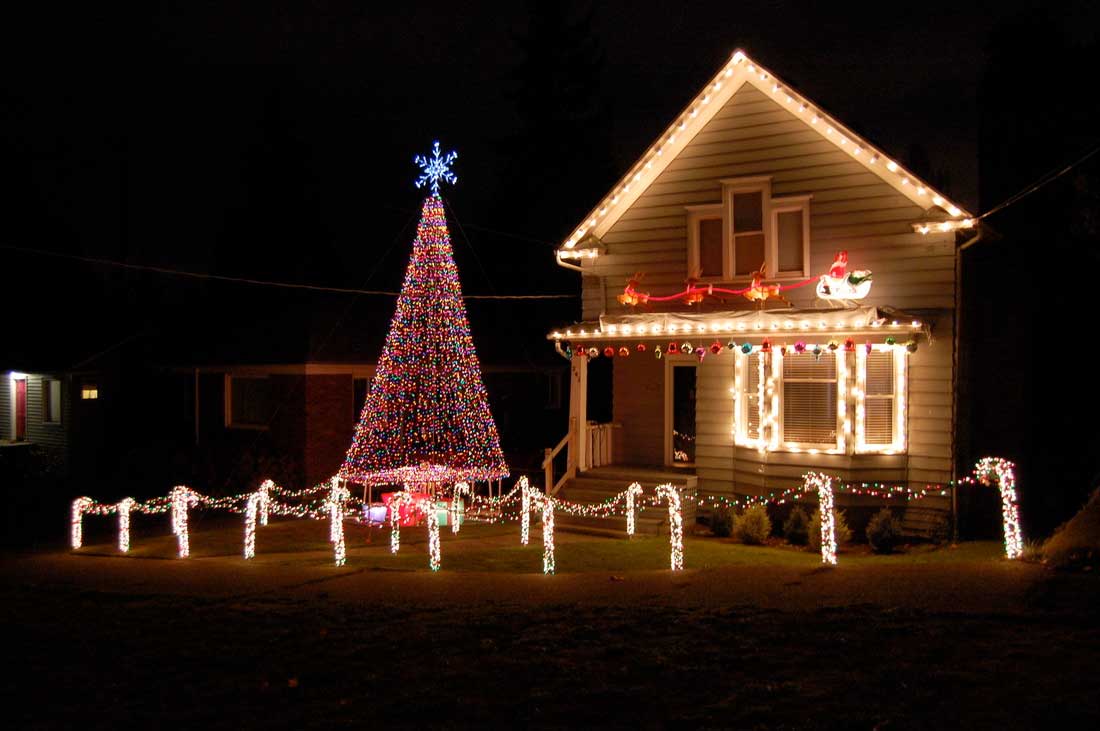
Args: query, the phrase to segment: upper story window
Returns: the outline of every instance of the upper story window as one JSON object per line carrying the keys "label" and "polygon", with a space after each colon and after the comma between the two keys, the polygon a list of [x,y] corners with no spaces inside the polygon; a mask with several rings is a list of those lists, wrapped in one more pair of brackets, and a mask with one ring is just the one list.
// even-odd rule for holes
{"label": "upper story window", "polygon": [[722,180],[722,203],[688,206],[688,267],[690,276],[706,280],[746,280],[762,269],[766,279],[808,277],[809,265],[809,196],[772,197],[770,176]]}

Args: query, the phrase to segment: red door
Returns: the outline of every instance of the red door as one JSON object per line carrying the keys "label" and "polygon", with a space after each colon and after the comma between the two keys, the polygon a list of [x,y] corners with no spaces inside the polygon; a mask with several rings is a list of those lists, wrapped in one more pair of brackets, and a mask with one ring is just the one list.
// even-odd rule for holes
{"label": "red door", "polygon": [[23,441],[26,437],[26,392],[27,383],[25,379],[15,380],[15,437],[16,441]]}

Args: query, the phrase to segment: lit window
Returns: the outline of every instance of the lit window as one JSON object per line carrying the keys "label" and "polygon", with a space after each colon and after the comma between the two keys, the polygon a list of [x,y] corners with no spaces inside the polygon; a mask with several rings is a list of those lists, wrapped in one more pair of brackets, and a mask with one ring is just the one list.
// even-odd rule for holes
{"label": "lit window", "polygon": [[61,381],[54,379],[43,379],[42,384],[43,394],[43,421],[46,423],[52,423],[57,424],[61,422]]}
{"label": "lit window", "polygon": [[81,388],[81,400],[98,400],[98,387],[94,384],[84,384]]}
{"label": "lit window", "polygon": [[830,350],[817,355],[809,353],[791,353],[782,358],[782,440],[785,444],[798,447],[816,447],[835,448],[838,442],[837,405],[837,371],[836,354]]}

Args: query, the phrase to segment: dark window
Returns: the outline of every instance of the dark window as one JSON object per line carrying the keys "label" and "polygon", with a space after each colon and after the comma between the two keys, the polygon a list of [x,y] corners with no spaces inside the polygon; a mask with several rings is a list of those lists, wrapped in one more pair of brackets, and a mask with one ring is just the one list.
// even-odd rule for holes
{"label": "dark window", "polygon": [[272,399],[270,382],[267,378],[257,377],[231,377],[230,390],[231,398],[230,421],[231,425],[242,426],[266,426],[271,416]]}
{"label": "dark window", "polygon": [[47,423],[52,423],[57,424],[61,422],[61,409],[62,405],[61,388],[61,381],[53,379],[43,379],[42,383],[43,409],[43,421]]}
{"label": "dark window", "polygon": [[699,229],[698,233],[699,255],[699,275],[703,277],[720,277],[723,273],[722,219],[718,218],[713,219],[703,219],[698,222]]}

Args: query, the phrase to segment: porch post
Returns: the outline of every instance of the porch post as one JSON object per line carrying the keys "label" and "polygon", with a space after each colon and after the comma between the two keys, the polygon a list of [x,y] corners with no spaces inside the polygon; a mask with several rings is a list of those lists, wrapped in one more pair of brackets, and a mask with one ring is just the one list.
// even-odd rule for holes
{"label": "porch post", "polygon": [[569,426],[571,437],[568,447],[568,460],[569,468],[578,471],[584,471],[587,467],[587,441],[585,437],[585,429],[587,422],[587,372],[588,358],[583,356],[576,356],[571,359],[570,404],[569,411]]}

